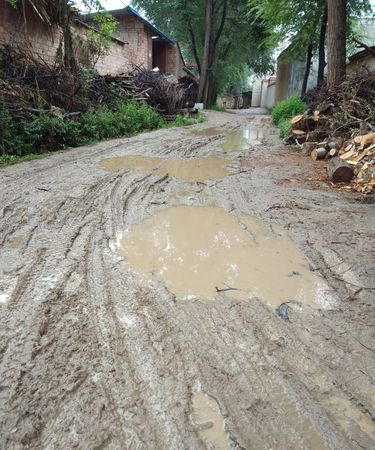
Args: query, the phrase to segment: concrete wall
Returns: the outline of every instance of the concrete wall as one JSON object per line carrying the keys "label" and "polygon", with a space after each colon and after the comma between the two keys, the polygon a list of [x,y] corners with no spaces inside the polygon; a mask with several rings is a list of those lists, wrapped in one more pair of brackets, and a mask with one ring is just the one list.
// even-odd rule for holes
{"label": "concrete wall", "polygon": [[262,85],[262,80],[255,80],[253,84],[252,93],[252,99],[251,106],[254,107],[260,107],[261,103]]}
{"label": "concrete wall", "polygon": [[272,76],[272,77],[254,81],[253,86],[251,107],[260,107],[270,109],[272,109],[276,102],[276,77]]}

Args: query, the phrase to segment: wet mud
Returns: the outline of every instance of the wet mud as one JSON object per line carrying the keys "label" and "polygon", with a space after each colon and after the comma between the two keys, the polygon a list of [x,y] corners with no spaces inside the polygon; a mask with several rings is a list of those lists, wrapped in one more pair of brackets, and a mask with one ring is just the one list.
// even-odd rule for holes
{"label": "wet mud", "polygon": [[317,307],[329,307],[333,301],[329,288],[323,280],[309,270],[308,264],[302,254],[293,244],[281,227],[274,227],[273,231],[267,228],[259,221],[249,216],[241,215],[237,217],[217,207],[198,207],[180,206],[158,213],[125,233],[121,240],[120,250],[126,261],[139,276],[142,283],[146,285],[154,280],[162,281],[177,298],[187,300],[196,298],[213,300],[221,292],[228,292],[230,298],[245,300],[252,296],[258,297],[273,307],[278,307],[282,302],[291,301]]}
{"label": "wet mud", "polygon": [[110,158],[101,161],[102,167],[109,171],[117,171],[123,169],[128,169],[144,173],[152,173],[162,177],[168,175],[175,177],[182,180],[197,182],[222,178],[230,174],[225,168],[229,161],[221,158],[216,157],[192,158],[188,159],[176,158],[171,158],[165,159],[131,155],[129,156]]}
{"label": "wet mud", "polygon": [[[207,112],[208,120],[187,134],[186,128],[166,129],[55,154],[46,158],[0,169],[0,429],[0,449],[13,450],[119,449],[140,450],[272,450],[371,450],[375,447],[374,430],[374,263],[373,205],[348,194],[332,190],[328,184],[323,189],[300,180],[314,178],[322,161],[306,164],[306,159],[283,148],[269,117]],[[243,136],[229,134],[250,128],[260,133]]]}

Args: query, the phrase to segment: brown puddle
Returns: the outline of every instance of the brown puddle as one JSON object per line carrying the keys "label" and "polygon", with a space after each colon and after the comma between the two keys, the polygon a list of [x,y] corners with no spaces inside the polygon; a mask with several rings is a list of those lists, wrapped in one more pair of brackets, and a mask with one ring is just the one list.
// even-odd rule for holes
{"label": "brown puddle", "polygon": [[105,159],[100,163],[105,170],[110,171],[116,171],[122,169],[128,169],[146,173],[153,172],[157,175],[162,176],[169,174],[179,179],[189,181],[195,181],[195,182],[222,178],[229,175],[229,172],[224,168],[230,161],[216,157],[192,158],[191,159],[173,158],[168,159],[152,157],[148,157],[133,155],[118,157]]}
{"label": "brown puddle", "polygon": [[252,145],[261,145],[264,137],[264,131],[260,128],[253,128],[242,129],[231,132],[226,135],[225,143],[221,145],[221,148],[227,151],[238,151],[247,150]]}
{"label": "brown puddle", "polygon": [[223,291],[229,297],[235,299],[244,299],[255,296],[274,307],[291,300],[318,307],[329,306],[330,298],[327,286],[324,281],[309,270],[308,264],[301,252],[297,249],[282,229],[272,232],[256,219],[245,215],[237,217],[218,207],[202,207],[180,206],[165,210],[149,218],[125,232],[120,242],[120,250],[127,263],[141,279],[142,284],[146,285],[155,280],[164,282],[168,289],[180,299],[214,299],[219,291]]}
{"label": "brown puddle", "polygon": [[193,394],[193,419],[197,427],[198,427],[201,438],[209,443],[210,447],[212,446],[216,450],[226,450],[230,448],[230,443],[224,429],[224,421],[216,401],[202,392],[198,392]]}
{"label": "brown puddle", "polygon": [[207,127],[209,128],[198,129],[194,129],[185,133],[185,135],[194,136],[201,136],[208,137],[220,135],[224,132],[219,129],[214,127]]}

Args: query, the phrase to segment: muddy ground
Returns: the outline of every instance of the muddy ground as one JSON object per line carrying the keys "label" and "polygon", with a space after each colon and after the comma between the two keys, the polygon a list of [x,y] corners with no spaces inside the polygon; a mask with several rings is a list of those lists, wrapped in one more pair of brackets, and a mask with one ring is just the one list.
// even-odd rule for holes
{"label": "muddy ground", "polygon": [[[163,130],[73,150],[0,170],[0,227],[1,231],[0,288],[0,449],[122,449],[177,450],[220,449],[279,450],[302,449],[371,449],[375,447],[374,412],[374,315],[372,305],[375,289],[374,252],[374,205],[357,195],[334,190],[324,179],[324,162],[313,162],[283,147],[268,116],[243,116],[211,112],[206,123],[193,127]],[[130,254],[129,239],[144,255],[144,260],[154,265],[152,243],[143,228],[170,211],[178,221],[175,206],[194,216],[190,225],[197,227],[193,235],[204,236],[194,213],[203,211],[201,224],[210,222],[204,214],[215,211],[214,227],[220,226],[220,216],[238,234],[251,232],[237,218],[247,214],[249,227],[259,224],[251,245],[258,245],[258,234],[267,243],[284,239],[289,251],[278,253],[276,270],[268,249],[259,277],[263,289],[248,291],[245,285],[237,297],[224,281],[211,296],[193,295],[197,280],[205,281],[205,268],[198,267],[197,276],[187,273],[180,286],[163,280],[162,274],[143,273],[143,259]],[[313,279],[305,297],[278,299],[278,288],[288,281],[282,273],[292,252]],[[174,169],[163,160],[179,157],[194,158],[209,156],[229,160],[213,167],[212,180],[205,171],[197,180],[192,169]],[[102,163],[102,159],[138,155],[155,158],[156,165],[118,164]],[[311,299],[316,280],[326,283],[322,304]],[[231,132],[245,129],[252,134],[243,147]],[[209,132],[193,134],[189,130],[210,128]],[[298,279],[303,272],[293,271],[289,275]],[[187,240],[193,233],[186,229]]]}

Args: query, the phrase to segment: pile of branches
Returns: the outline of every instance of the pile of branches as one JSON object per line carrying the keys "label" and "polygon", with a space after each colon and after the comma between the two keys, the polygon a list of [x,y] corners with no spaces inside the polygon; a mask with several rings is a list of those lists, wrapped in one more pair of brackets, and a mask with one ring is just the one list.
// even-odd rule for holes
{"label": "pile of branches", "polygon": [[375,124],[375,73],[364,69],[363,71],[348,78],[335,88],[331,90],[324,86],[322,89],[310,91],[307,95],[307,101],[310,106],[311,113],[318,110],[325,120],[320,123],[318,128],[323,128],[330,134],[336,136],[343,136],[350,137],[350,134],[362,127],[366,126],[369,130],[374,128]]}
{"label": "pile of branches", "polygon": [[65,69],[59,64],[52,66],[48,65],[41,57],[34,54],[31,49],[6,45],[0,48],[0,98],[7,109],[15,116],[22,118],[25,114],[49,111],[53,108],[59,108],[69,113],[75,113],[83,112],[92,107],[103,105],[113,105],[117,102],[130,99],[145,102],[154,107],[162,114],[166,116],[175,116],[187,103],[195,102],[197,91],[196,81],[183,79],[181,84],[174,77],[151,71],[135,66],[131,73],[113,76],[109,75],[103,76],[81,68],[77,73]]}
{"label": "pile of branches", "polygon": [[5,45],[0,48],[0,97],[4,105],[13,113],[22,116],[23,112],[48,109],[51,105],[61,108],[67,111],[84,110],[89,107],[89,100],[82,90],[83,82],[82,78],[58,65],[50,66],[40,56],[34,54],[29,48]]}
{"label": "pile of branches", "polygon": [[150,71],[146,70],[141,67],[134,67],[133,74],[132,73],[135,86],[143,91],[147,98],[147,102],[152,106],[158,109],[163,115],[176,115],[178,111],[182,109],[186,100],[186,92],[184,87],[177,82],[174,81],[157,71]]}
{"label": "pile of branches", "polygon": [[323,88],[319,90],[310,91],[307,97],[310,107],[305,113],[291,118],[291,131],[287,141],[299,145],[303,154],[315,160],[330,160],[327,167],[328,175],[333,183],[341,182],[345,183],[352,182],[348,187],[363,193],[371,193],[375,188],[375,73],[364,71],[347,79],[334,89]]}

